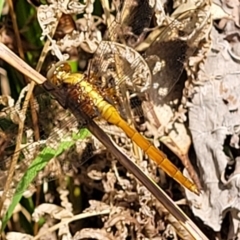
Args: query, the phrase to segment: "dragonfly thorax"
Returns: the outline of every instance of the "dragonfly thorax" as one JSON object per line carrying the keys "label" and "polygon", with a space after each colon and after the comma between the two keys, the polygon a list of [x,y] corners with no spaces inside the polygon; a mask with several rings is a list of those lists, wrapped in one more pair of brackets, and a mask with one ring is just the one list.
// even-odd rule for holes
{"label": "dragonfly thorax", "polygon": [[59,86],[66,82],[66,78],[67,80],[72,72],[71,67],[67,62],[62,62],[64,61],[60,62],[59,62],[51,68],[48,72],[47,76],[48,80],[50,80],[54,85]]}

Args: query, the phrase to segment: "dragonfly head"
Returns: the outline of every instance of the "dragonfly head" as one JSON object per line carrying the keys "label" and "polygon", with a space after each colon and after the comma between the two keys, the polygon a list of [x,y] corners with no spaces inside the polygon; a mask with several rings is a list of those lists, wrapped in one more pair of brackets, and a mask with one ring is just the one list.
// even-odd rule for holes
{"label": "dragonfly head", "polygon": [[47,79],[53,83],[53,84],[57,86],[58,86],[65,82],[64,81],[72,72],[71,67],[68,63],[64,61],[60,61],[52,67],[50,69],[47,74]]}

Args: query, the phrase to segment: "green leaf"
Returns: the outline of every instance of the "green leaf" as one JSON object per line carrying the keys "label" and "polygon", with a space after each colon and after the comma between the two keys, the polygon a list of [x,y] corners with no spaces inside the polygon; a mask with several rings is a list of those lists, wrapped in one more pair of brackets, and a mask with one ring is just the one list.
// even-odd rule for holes
{"label": "green leaf", "polygon": [[68,60],[68,62],[71,67],[72,72],[76,73],[77,71],[78,73],[78,61],[74,60]]}
{"label": "green leaf", "polygon": [[85,128],[81,129],[78,133],[73,133],[72,137],[74,141],[75,140],[82,140],[86,138],[92,134]]}
{"label": "green leaf", "polygon": [[0,0],[0,17],[1,17],[2,12],[5,0],[4,2],[4,0]]}

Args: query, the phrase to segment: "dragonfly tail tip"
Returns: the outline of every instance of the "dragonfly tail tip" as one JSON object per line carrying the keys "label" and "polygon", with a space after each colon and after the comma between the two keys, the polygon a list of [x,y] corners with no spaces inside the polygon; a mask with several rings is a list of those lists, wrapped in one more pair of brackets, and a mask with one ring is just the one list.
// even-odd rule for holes
{"label": "dragonfly tail tip", "polygon": [[198,195],[199,197],[200,193],[199,189],[195,186],[193,186],[191,190],[193,192],[197,195]]}

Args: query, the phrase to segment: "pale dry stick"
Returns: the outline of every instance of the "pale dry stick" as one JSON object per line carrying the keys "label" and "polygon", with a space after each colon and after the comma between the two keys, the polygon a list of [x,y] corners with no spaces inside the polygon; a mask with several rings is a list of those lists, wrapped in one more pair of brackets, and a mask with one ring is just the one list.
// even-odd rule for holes
{"label": "pale dry stick", "polygon": [[[193,237],[193,239],[200,240],[207,240],[207,238],[179,207],[167,196],[165,192],[140,169],[138,165],[137,165],[118,149],[118,146],[112,142],[104,131],[93,121],[74,105],[75,103],[69,106],[70,111],[74,114],[77,119],[82,118],[86,120],[89,131],[93,133],[95,137],[101,141],[104,145],[108,147],[116,158],[120,160],[118,161],[131,172],[132,172],[135,177],[155,196],[157,200],[163,204],[166,208],[183,226]],[[42,84],[48,80],[35,70],[28,65],[21,59],[17,56],[9,49],[0,42],[0,58],[8,62],[9,64],[13,61],[17,61],[16,68],[18,70],[36,82],[35,83]],[[53,90],[51,93],[61,104],[61,99],[65,97],[66,98],[66,95],[64,95],[56,89],[56,94]],[[48,83],[45,87],[46,88],[54,89],[53,88],[52,84]],[[13,57],[12,59],[9,59],[9,55]],[[62,100],[66,103],[66,99]]]}
{"label": "pale dry stick", "polygon": [[1,84],[0,88],[1,86],[2,95],[11,95],[11,91],[8,77],[7,76],[7,71],[4,69],[0,67],[0,71],[1,81],[0,86]]}
{"label": "pale dry stick", "polygon": [[31,79],[37,84],[43,84],[46,80],[46,78],[34,69],[31,67],[15,54],[7,47],[2,43],[0,41],[0,58],[19,71],[30,78]]}

